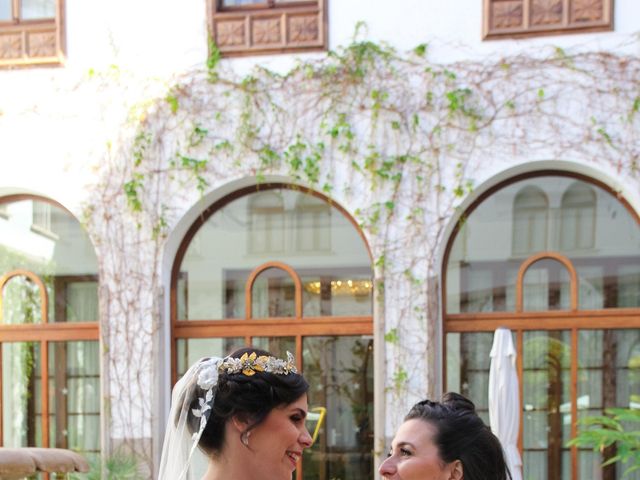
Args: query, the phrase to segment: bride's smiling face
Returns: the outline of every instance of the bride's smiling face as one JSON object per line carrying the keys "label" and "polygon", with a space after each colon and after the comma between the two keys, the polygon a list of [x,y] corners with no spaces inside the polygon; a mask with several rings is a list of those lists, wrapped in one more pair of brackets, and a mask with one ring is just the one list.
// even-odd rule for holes
{"label": "bride's smiling face", "polygon": [[297,400],[289,404],[274,408],[268,415],[264,421],[251,430],[248,440],[249,449],[254,453],[250,455],[252,467],[259,469],[259,477],[254,477],[266,480],[290,480],[304,449],[311,445],[312,439],[305,425],[308,408],[307,397],[305,393]]}

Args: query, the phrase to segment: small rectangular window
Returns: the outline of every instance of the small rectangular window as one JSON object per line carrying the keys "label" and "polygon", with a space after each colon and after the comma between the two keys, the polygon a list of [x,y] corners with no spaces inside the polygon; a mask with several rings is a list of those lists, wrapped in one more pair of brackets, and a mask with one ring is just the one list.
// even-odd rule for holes
{"label": "small rectangular window", "polygon": [[326,48],[326,0],[209,0],[210,10],[210,33],[214,43],[223,55],[227,56],[253,54],[262,54],[322,50]]}
{"label": "small rectangular window", "polygon": [[506,38],[534,35],[546,35],[611,30],[613,26],[612,16],[614,0],[484,0],[484,16],[483,39]]}
{"label": "small rectangular window", "polygon": [[53,239],[58,239],[57,235],[54,231],[52,219],[52,209],[50,204],[42,202],[33,202],[32,220],[31,229],[34,232]]}
{"label": "small rectangular window", "polygon": [[0,67],[27,65],[60,64],[64,58],[63,14],[64,0],[0,0]]}

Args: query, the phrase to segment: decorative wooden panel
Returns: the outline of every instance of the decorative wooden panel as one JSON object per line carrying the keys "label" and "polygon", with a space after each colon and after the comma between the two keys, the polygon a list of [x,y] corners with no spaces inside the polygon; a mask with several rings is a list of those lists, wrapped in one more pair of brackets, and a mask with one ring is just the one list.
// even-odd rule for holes
{"label": "decorative wooden panel", "polygon": [[233,19],[221,22],[217,26],[214,38],[218,47],[223,50],[235,47],[239,47],[242,48],[247,42],[246,37],[245,18],[241,19]]}
{"label": "decorative wooden panel", "polygon": [[522,27],[523,23],[523,8],[521,0],[511,1],[495,2],[493,6],[493,14],[491,19],[494,28],[499,29],[505,29]]}
{"label": "decorative wooden panel", "polygon": [[483,31],[485,39],[534,35],[546,35],[564,33],[611,30],[613,26],[612,22],[613,0],[484,0],[484,12]]}
{"label": "decorative wooden panel", "polygon": [[548,25],[562,25],[563,17],[563,7],[562,0],[533,0],[531,3],[531,26]]}
{"label": "decorative wooden panel", "polygon": [[256,5],[222,8],[219,0],[209,0],[211,36],[219,49],[225,56],[237,55],[279,53],[297,51],[321,50],[326,48],[326,20],[325,0],[304,1],[293,3],[270,2]]}
{"label": "decorative wooden panel", "polygon": [[604,6],[605,0],[575,0],[571,6],[571,20],[576,23],[583,22],[601,21],[603,18]]}
{"label": "decorative wooden panel", "polygon": [[11,61],[14,59],[18,59],[22,57],[23,45],[22,36],[21,32],[10,32],[6,33],[2,32],[0,35],[0,61]]}
{"label": "decorative wooden panel", "polygon": [[301,44],[312,44],[318,40],[322,26],[320,20],[317,15],[307,14],[305,15],[291,15],[287,18],[289,22],[287,30],[289,41],[290,43]]}
{"label": "decorative wooden panel", "polygon": [[27,36],[27,48],[26,50],[27,54],[30,58],[55,57],[57,50],[57,37],[55,29],[49,31],[33,32],[29,32]]}
{"label": "decorative wooden panel", "polygon": [[256,45],[266,46],[279,45],[283,45],[282,26],[282,18],[278,17],[254,17],[251,21],[251,27],[252,43]]}
{"label": "decorative wooden panel", "polygon": [[[24,21],[19,18],[14,18],[11,22],[0,23],[0,67],[8,67],[47,64],[53,65],[62,63],[64,56],[64,21],[63,16],[64,0],[57,0],[56,5],[56,18]],[[19,6],[13,10],[19,12]]]}

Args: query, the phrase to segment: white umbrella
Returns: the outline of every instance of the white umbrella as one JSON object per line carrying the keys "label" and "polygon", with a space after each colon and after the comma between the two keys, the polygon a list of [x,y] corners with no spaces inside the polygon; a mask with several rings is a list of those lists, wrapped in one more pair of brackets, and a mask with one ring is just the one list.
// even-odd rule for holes
{"label": "white umbrella", "polygon": [[522,462],[517,445],[519,429],[520,409],[518,377],[515,364],[516,358],[516,353],[513,343],[511,331],[506,328],[500,328],[495,331],[493,343],[490,355],[491,359],[489,377],[489,415],[491,428],[502,444],[510,472],[513,480],[522,480]]}

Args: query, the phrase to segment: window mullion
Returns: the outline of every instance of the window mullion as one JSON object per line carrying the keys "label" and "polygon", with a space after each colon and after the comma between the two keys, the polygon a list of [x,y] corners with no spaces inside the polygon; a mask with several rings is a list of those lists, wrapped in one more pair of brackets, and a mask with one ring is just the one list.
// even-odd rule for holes
{"label": "window mullion", "polygon": [[12,0],[12,17],[14,22],[19,23],[20,21],[20,6],[21,0]]}
{"label": "window mullion", "polygon": [[3,384],[4,381],[3,376],[3,349],[4,343],[0,341],[0,447],[4,447],[4,437],[3,433],[4,431],[4,413],[3,415],[4,410],[3,399],[4,399]]}
{"label": "window mullion", "polygon": [[41,401],[42,423],[42,448],[49,448],[49,439],[50,437],[49,432],[50,428],[49,423],[49,392],[48,351],[48,342],[42,339],[41,344]]}
{"label": "window mullion", "polygon": [[[578,384],[578,331],[576,327],[571,330],[571,381],[570,385],[571,397],[571,438],[575,438],[577,435],[578,408],[577,410]],[[571,476],[572,480],[578,480],[578,455],[577,448],[574,444],[570,449],[571,467]]]}

